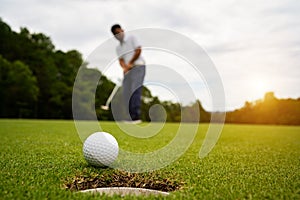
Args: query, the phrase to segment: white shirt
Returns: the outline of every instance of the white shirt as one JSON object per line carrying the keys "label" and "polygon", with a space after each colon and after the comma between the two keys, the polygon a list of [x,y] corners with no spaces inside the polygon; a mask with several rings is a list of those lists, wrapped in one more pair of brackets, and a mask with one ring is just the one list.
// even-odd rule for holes
{"label": "white shirt", "polygon": [[[124,38],[122,42],[118,45],[116,49],[118,57],[121,58],[123,58],[126,64],[128,64],[134,55],[135,53],[135,49],[139,48],[141,46],[136,37],[132,35],[127,35],[125,32],[124,34]],[[141,55],[140,55],[136,61],[132,64],[134,65],[145,65],[145,61]]]}

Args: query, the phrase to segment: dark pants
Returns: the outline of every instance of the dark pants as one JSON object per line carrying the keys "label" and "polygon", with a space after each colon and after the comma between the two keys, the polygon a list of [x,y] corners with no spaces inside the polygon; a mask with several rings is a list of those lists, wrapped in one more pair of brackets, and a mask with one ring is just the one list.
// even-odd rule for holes
{"label": "dark pants", "polygon": [[140,110],[141,104],[141,100],[143,83],[145,75],[145,65],[141,65],[143,66],[137,66],[132,68],[129,72],[124,75],[123,84],[123,99],[125,107],[125,120],[139,120],[140,118],[141,111]]}

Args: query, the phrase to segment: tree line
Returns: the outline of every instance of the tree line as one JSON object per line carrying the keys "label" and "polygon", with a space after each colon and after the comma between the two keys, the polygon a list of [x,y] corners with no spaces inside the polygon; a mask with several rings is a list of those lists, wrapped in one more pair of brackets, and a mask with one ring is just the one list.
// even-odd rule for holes
{"label": "tree line", "polygon": [[245,102],[245,105],[243,107],[232,112],[228,112],[226,116],[226,123],[235,123],[256,124],[265,124],[288,125],[300,125],[300,98],[296,99],[290,99],[292,98],[284,99],[279,99],[275,97],[274,92],[269,92],[265,94],[264,99],[259,100],[252,102]]}
{"label": "tree line", "polygon": [[[105,76],[96,68],[92,68],[88,67],[88,63],[84,63],[81,53],[76,50],[71,50],[66,52],[56,49],[50,38],[42,33],[30,33],[27,28],[21,28],[19,32],[13,31],[7,23],[3,22],[0,17],[0,118],[28,118],[51,119],[72,119],[72,99],[73,87],[76,76],[79,69],[81,70],[80,76],[76,78],[80,81],[82,88],[75,89],[74,93],[81,97],[93,97],[95,101],[91,98],[86,98],[82,101],[77,101],[76,109],[85,110],[84,115],[80,116],[83,119],[92,119],[95,112],[98,120],[120,120],[115,118],[110,111],[101,110],[100,106],[105,104],[106,100],[115,86],[115,84]],[[259,100],[255,102],[246,102],[244,107],[231,112],[226,112],[226,123],[232,123],[278,124],[300,125],[300,99],[277,99],[273,93],[268,93],[264,100]],[[210,122],[212,113],[206,111],[202,106],[200,100],[193,102],[189,105],[184,106],[178,103],[169,101],[161,101],[157,96],[153,96],[148,88],[144,87],[142,98],[142,121],[156,121],[179,122],[183,121],[188,122]],[[95,83],[90,81],[96,77],[101,77],[96,88],[95,94],[91,94],[91,89]],[[122,105],[121,88],[115,97],[116,105]],[[122,107],[118,108],[122,113]]]}

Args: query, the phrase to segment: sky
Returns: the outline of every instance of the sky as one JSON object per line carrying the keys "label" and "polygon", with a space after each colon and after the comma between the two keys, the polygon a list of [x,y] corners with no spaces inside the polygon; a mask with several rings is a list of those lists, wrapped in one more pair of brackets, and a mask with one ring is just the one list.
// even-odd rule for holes
{"label": "sky", "polygon": [[[8,23],[17,33],[21,27],[26,27],[32,32],[41,32],[49,36],[57,49],[68,50],[75,49],[82,53],[84,59],[88,59],[97,47],[111,38],[110,28],[112,24],[120,23],[126,31],[147,28],[151,28],[171,30],[187,37],[199,45],[206,53],[213,63],[222,81],[225,93],[225,110],[232,110],[242,107],[246,101],[252,101],[263,98],[265,92],[273,91],[278,98],[300,98],[300,11],[300,0],[213,0],[209,1],[195,0],[145,0],[141,1],[127,0],[37,0],[0,0],[0,16],[4,22]],[[206,110],[214,110],[211,105],[209,89],[198,89],[204,79],[199,78],[198,82],[193,81],[195,95],[199,98]],[[173,94],[168,88],[157,85],[149,85],[153,95],[157,95],[164,100],[176,100],[176,96],[184,95],[180,89]],[[114,63],[108,71],[106,75],[115,80],[122,77],[122,70]],[[160,59],[167,60],[163,52],[158,55],[145,50],[144,55],[146,62]],[[171,64],[174,69],[184,68],[185,65],[178,66],[179,61]],[[186,73],[183,78],[192,79],[193,74]]]}

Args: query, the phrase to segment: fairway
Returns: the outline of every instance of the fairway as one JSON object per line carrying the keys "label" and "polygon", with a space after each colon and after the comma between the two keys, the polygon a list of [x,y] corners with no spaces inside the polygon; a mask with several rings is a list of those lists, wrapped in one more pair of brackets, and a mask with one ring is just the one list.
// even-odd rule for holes
{"label": "fairway", "polygon": [[[199,151],[209,124],[200,124],[199,129],[193,143],[184,155],[179,159],[165,168],[151,173],[153,179],[166,179],[173,183],[177,183],[181,186],[167,197],[160,197],[167,199],[300,199],[300,126],[274,126],[252,125],[225,125],[218,143],[209,155],[203,159],[199,159]],[[89,177],[95,174],[102,174],[108,177],[118,171],[113,169],[95,168],[87,165],[82,155],[82,142],[78,135],[73,121],[37,120],[0,120],[0,133],[1,137],[0,144],[1,151],[0,158],[1,175],[0,190],[0,199],[99,199],[98,195],[82,194],[64,187],[77,176]],[[130,151],[145,152],[151,151],[164,146],[171,140],[179,124],[173,123],[165,124],[164,131],[151,139],[139,139],[126,137],[114,122],[100,122],[103,130],[109,132],[116,137],[121,147]],[[104,196],[100,199],[122,199],[117,196],[112,197]],[[133,197],[125,197],[125,199],[133,199]],[[142,197],[134,197],[138,199],[145,199]],[[147,173],[144,174],[147,180]]]}

